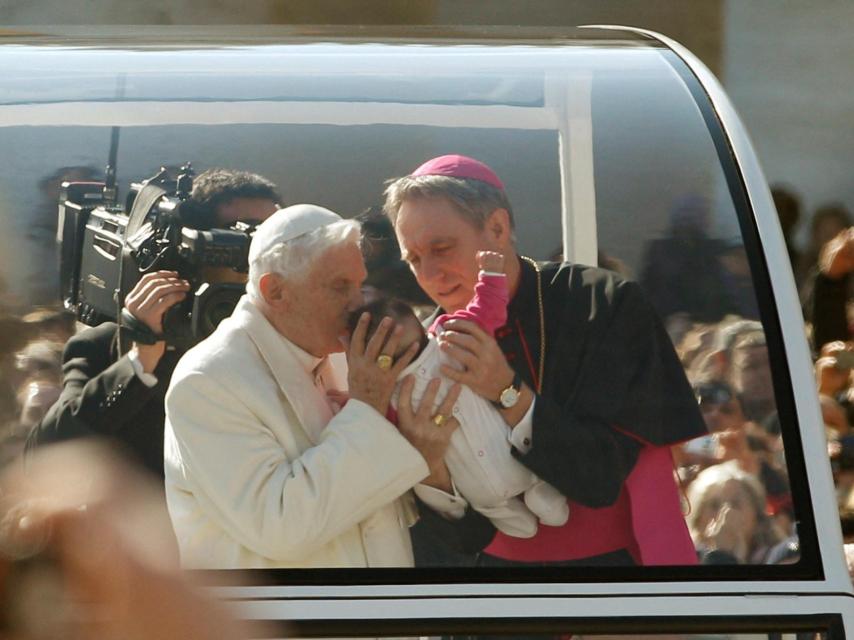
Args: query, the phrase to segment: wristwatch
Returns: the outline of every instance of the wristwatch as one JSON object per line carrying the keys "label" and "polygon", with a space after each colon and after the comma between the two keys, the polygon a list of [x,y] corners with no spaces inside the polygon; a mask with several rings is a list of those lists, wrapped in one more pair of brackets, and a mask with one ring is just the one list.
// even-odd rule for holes
{"label": "wristwatch", "polygon": [[517,403],[520,397],[521,383],[521,376],[516,372],[510,385],[501,391],[498,401],[493,403],[500,409],[508,409],[514,407]]}

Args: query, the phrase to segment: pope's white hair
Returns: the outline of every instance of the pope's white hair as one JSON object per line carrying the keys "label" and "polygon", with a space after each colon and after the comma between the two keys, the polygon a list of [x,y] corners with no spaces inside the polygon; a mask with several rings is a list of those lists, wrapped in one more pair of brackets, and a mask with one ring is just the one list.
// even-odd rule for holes
{"label": "pope's white hair", "polygon": [[342,220],[319,228],[290,240],[275,245],[255,258],[249,265],[247,292],[252,300],[258,302],[263,300],[259,286],[260,279],[264,274],[274,273],[286,280],[293,282],[303,281],[325,252],[335,246],[350,242],[359,245],[361,224],[355,220]]}

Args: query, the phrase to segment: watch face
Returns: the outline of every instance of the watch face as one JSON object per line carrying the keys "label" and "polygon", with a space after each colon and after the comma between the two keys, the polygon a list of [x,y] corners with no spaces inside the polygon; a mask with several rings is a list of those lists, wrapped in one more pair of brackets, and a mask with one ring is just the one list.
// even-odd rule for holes
{"label": "watch face", "polygon": [[509,387],[502,392],[500,397],[500,401],[501,405],[505,408],[510,408],[514,406],[518,400],[519,394],[517,390],[513,387]]}

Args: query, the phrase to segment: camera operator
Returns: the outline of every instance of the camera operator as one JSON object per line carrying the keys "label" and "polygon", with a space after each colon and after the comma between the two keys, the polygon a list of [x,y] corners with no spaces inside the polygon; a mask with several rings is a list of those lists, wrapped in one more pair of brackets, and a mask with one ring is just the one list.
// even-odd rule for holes
{"label": "camera operator", "polygon": [[[149,344],[129,343],[120,337],[117,325],[111,321],[83,330],[68,341],[63,352],[63,388],[59,399],[30,433],[27,443],[28,450],[41,445],[82,437],[105,437],[120,445],[149,470],[163,477],[163,459],[164,396],[174,368],[181,354],[164,340]],[[237,221],[262,221],[276,211],[279,198],[274,184],[257,174],[223,169],[212,169],[202,173],[195,179],[191,197],[182,210],[184,225],[198,229],[226,227]],[[125,310],[157,336],[162,336],[164,314],[188,295],[191,285],[176,272],[162,270],[145,274],[124,298]],[[209,281],[245,281],[245,276],[230,269],[210,268],[204,273]]]}

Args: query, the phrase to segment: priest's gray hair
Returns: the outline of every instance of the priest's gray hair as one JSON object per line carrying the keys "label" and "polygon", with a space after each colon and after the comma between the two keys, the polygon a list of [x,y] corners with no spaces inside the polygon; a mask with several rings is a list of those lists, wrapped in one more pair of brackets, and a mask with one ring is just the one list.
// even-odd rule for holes
{"label": "priest's gray hair", "polygon": [[340,244],[351,242],[358,246],[361,240],[360,223],[355,220],[341,220],[284,242],[279,243],[259,255],[250,263],[247,285],[247,292],[251,300],[258,302],[263,300],[259,286],[260,278],[267,273],[276,273],[284,279],[295,282],[304,281],[311,270],[329,249]]}
{"label": "priest's gray hair", "polygon": [[496,209],[503,208],[508,212],[511,229],[515,229],[515,225],[512,207],[504,191],[483,181],[439,175],[423,175],[421,176],[406,176],[390,180],[386,183],[384,211],[394,225],[403,202],[410,199],[443,197],[450,201],[462,216],[472,223],[478,229],[482,229],[489,215]]}

